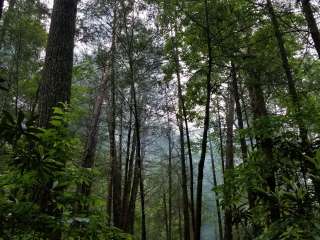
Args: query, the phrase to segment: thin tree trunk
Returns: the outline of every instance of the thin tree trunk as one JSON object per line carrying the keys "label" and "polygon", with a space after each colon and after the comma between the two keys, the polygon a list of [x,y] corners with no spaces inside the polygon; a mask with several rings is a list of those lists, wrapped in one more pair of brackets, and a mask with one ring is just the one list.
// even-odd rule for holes
{"label": "thin tree trunk", "polygon": [[206,156],[207,148],[207,141],[209,126],[210,109],[211,91],[212,89],[211,84],[213,59],[212,54],[212,47],[210,31],[209,26],[210,26],[209,21],[209,9],[208,2],[209,1],[205,0],[206,35],[207,39],[208,55],[208,67],[206,87],[206,104],[205,109],[204,126],[202,139],[201,150],[201,154],[198,167],[197,193],[196,198],[197,198],[196,205],[195,229],[194,240],[200,240],[201,231],[202,203],[202,195],[203,181],[204,165]]}
{"label": "thin tree trunk", "polygon": [[164,217],[165,223],[166,239],[169,240],[170,238],[169,227],[168,212],[166,200],[166,195],[164,190],[163,195],[163,205]]}
{"label": "thin tree trunk", "polygon": [[[234,97],[236,108],[238,126],[240,131],[243,131],[244,129],[243,119],[240,101],[240,98],[238,86],[238,79],[236,69],[234,63],[231,63],[232,87],[232,92]],[[246,140],[242,133],[240,133],[240,141],[242,157],[244,163],[246,164],[247,162],[248,154],[248,150]],[[249,207],[251,210],[254,206],[255,198],[252,192],[248,190],[248,195]]]}
{"label": "thin tree trunk", "polygon": [[319,58],[320,58],[320,33],[318,28],[317,23],[314,17],[310,0],[301,0],[302,6],[302,10],[308,25],[309,30],[315,46],[315,48],[318,54]]}
{"label": "thin tree trunk", "polygon": [[115,227],[121,227],[121,209],[122,205],[121,200],[121,166],[117,157],[116,139],[115,135],[116,127],[116,100],[115,69],[116,59],[115,59],[117,39],[116,35],[118,18],[118,13],[115,5],[114,16],[112,30],[112,43],[110,53],[111,54],[110,58],[111,78],[110,76],[111,84],[111,107],[110,111],[109,132],[110,154],[112,181],[113,186],[112,187],[113,191],[112,195],[113,217],[113,222]]}
{"label": "thin tree trunk", "polygon": [[[219,239],[222,240],[223,238],[223,229],[221,216],[221,212],[220,205],[217,195],[215,194],[216,205],[217,211],[218,224],[219,234]],[[210,149],[210,154],[212,167],[213,179],[214,187],[216,188],[218,186],[216,174],[215,161],[214,162],[213,146],[211,140],[209,141]]]}
{"label": "thin tree trunk", "polygon": [[169,109],[168,102],[166,102],[167,107],[167,111],[168,129],[167,133],[168,141],[168,215],[168,232],[167,239],[170,240],[171,240],[172,236],[172,144],[171,129],[169,113]]}
{"label": "thin tree trunk", "polygon": [[[104,68],[102,75],[101,83],[95,100],[93,113],[90,119],[89,126],[88,137],[87,135],[82,162],[82,167],[89,169],[94,166],[95,155],[97,143],[99,126],[99,122],[101,113],[102,105],[106,94],[108,78],[107,74],[107,70]],[[87,184],[83,182],[78,188],[78,192],[85,197],[89,196],[91,192],[91,187],[92,183]],[[81,206],[77,206],[77,210],[81,210],[82,208]],[[88,210],[89,206],[84,206],[83,209]]]}
{"label": "thin tree trunk", "polygon": [[[130,212],[131,210],[131,220],[130,224],[132,224],[131,229],[133,227],[134,219],[133,217],[134,213],[136,196],[139,184],[140,185],[141,207],[142,208],[141,215],[141,240],[146,240],[146,225],[144,209],[144,186],[142,172],[141,144],[140,131],[140,122],[138,104],[137,96],[136,95],[135,78],[134,65],[132,40],[128,47],[129,66],[130,70],[131,82],[131,90],[134,108],[134,113],[135,127],[137,144],[136,145],[136,163],[134,176],[132,192],[129,207]],[[134,36],[132,31],[131,36],[131,40]]]}
{"label": "thin tree trunk", "polygon": [[[187,174],[185,154],[184,128],[183,123],[183,100],[181,83],[180,68],[180,67],[177,45],[176,41],[174,41],[174,52],[175,68],[178,86],[178,109],[177,120],[179,129],[180,145],[181,172],[182,178],[182,184],[183,202],[183,206],[184,228],[184,239],[186,240],[190,240],[190,230],[189,207],[188,193],[187,180]],[[175,26],[175,32],[177,32],[176,25]]]}
{"label": "thin tree trunk", "polygon": [[[228,106],[226,118],[226,124],[227,128],[226,137],[226,171],[232,171],[234,168],[234,153],[233,136],[234,114],[234,107],[235,103],[233,94],[231,86],[230,87],[230,96],[228,102]],[[232,240],[233,238],[233,217],[232,210],[230,207],[226,207],[225,210],[225,221],[224,240]],[[224,197],[226,202],[229,203],[232,194],[229,190],[225,190]]]}
{"label": "thin tree trunk", "polygon": [[143,158],[141,158],[140,175],[140,194],[141,212],[141,240],[145,240],[147,239],[146,222],[145,205],[145,200],[144,183],[143,166]]}
{"label": "thin tree trunk", "polygon": [[[248,115],[247,110],[246,104],[244,100],[242,95],[240,95],[241,101],[243,108],[243,110],[245,118],[247,128],[250,129],[250,124]],[[253,150],[255,147],[252,136],[251,135],[250,133],[250,137],[249,135],[251,149]]]}
{"label": "thin tree trunk", "polygon": [[185,106],[184,104],[184,100],[182,97],[183,116],[185,124],[186,133],[187,143],[188,152],[189,162],[190,182],[190,204],[191,214],[192,228],[194,232],[195,226],[195,219],[194,200],[194,181],[193,166],[193,162],[191,145],[190,136],[189,132],[188,123]]}
{"label": "thin tree trunk", "polygon": [[[132,176],[133,157],[130,162],[131,150],[130,152],[131,146],[132,125],[132,113],[131,106],[129,106],[129,117],[128,130],[126,146],[126,155],[125,166],[124,179],[124,183],[122,197],[122,216],[121,223],[122,229],[125,229],[125,225],[127,225],[128,211],[128,205],[130,194]],[[133,152],[134,151],[135,143],[132,143]],[[129,167],[131,167],[130,169],[129,171]],[[130,171],[130,176],[129,174]]]}
{"label": "thin tree trunk", "polygon": [[222,172],[224,175],[225,168],[224,151],[223,142],[223,138],[222,123],[220,111],[220,106],[218,98],[216,102],[217,107],[218,123],[219,138],[220,148],[220,155],[222,168]]}
{"label": "thin tree trunk", "polygon": [[190,238],[190,230],[189,209],[188,193],[187,186],[187,173],[185,156],[184,137],[184,132],[182,119],[179,117],[177,117],[178,124],[179,128],[180,144],[180,150],[181,168],[182,182],[183,202],[183,206],[184,226],[184,238],[185,240],[189,240]]}
{"label": "thin tree trunk", "polygon": [[130,199],[132,192],[133,186],[132,186],[134,174],[134,163],[136,147],[136,134],[135,129],[132,138],[131,153],[129,149],[130,154],[128,157],[128,173],[126,179],[126,181],[124,186],[123,205],[123,209],[122,207],[123,214],[122,227],[126,232],[130,232],[129,230],[129,226],[133,225],[130,223],[131,217],[131,211],[130,206],[131,202]]}

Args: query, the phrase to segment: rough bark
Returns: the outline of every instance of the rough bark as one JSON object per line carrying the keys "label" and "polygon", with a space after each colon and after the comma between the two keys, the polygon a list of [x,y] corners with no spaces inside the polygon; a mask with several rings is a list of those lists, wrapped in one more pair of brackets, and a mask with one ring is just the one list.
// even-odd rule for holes
{"label": "rough bark", "polygon": [[[45,128],[49,126],[49,121],[52,114],[52,108],[58,106],[59,103],[70,103],[72,73],[73,65],[73,55],[75,31],[76,26],[77,0],[55,0],[54,2],[48,39],[42,80],[39,93],[39,125]],[[62,213],[56,206],[56,204],[48,190],[52,187],[53,180],[47,183],[46,187],[42,188],[40,200],[40,208],[48,214],[60,218]],[[61,239],[62,235],[60,229],[52,229],[51,233],[49,238],[53,240]]]}
{"label": "rough bark", "polygon": [[73,58],[74,42],[76,22],[77,4],[78,0],[55,0],[54,3],[46,51],[46,54],[42,80],[39,95],[39,124],[43,127],[48,127],[50,118],[52,113],[52,108],[58,106],[59,103],[70,103]]}
{"label": "rough bark", "polygon": [[210,108],[211,92],[212,86],[211,88],[212,68],[213,62],[212,49],[211,36],[209,26],[210,26],[209,21],[209,11],[208,2],[209,1],[205,0],[205,7],[206,31],[208,54],[208,67],[206,85],[206,99],[205,112],[204,123],[201,147],[201,153],[198,168],[197,190],[196,201],[195,229],[194,240],[200,240],[201,230],[202,205],[202,193],[203,183],[204,165],[206,156],[207,148],[207,141],[209,126]]}
{"label": "rough bark", "polygon": [[317,23],[315,19],[310,1],[311,0],[301,0],[302,8],[303,13],[307,22],[309,30],[311,34],[312,40],[313,38],[314,45],[320,59],[320,33],[318,28]]}

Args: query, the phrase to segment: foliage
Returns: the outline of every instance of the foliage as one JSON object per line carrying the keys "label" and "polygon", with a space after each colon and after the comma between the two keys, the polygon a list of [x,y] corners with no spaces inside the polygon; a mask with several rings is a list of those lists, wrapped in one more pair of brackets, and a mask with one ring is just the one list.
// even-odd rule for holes
{"label": "foliage", "polygon": [[[86,239],[129,239],[115,229],[108,228],[105,221],[106,217],[98,208],[103,208],[96,198],[86,200],[96,204],[89,215],[77,214],[74,211],[78,196],[75,190],[76,184],[88,181],[93,173],[87,172],[77,166],[75,160],[79,157],[80,143],[78,138],[71,135],[68,129],[70,114],[69,108],[55,108],[53,117],[50,122],[51,127],[47,129],[36,128],[36,118],[26,116],[22,111],[15,119],[9,112],[4,112],[0,126],[1,155],[2,163],[8,166],[0,175],[1,188],[0,195],[0,204],[1,236],[5,239],[35,239],[44,239],[51,234],[50,229],[60,229],[65,239],[76,239],[80,236]],[[47,194],[47,202],[41,202],[43,194]]]}

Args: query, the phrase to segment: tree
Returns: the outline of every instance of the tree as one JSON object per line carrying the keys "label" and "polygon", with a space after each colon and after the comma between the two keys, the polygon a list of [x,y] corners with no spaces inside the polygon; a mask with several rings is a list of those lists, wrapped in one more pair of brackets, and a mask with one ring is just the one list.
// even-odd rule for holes
{"label": "tree", "polygon": [[73,62],[73,56],[77,6],[78,0],[55,0],[54,3],[46,51],[45,62],[43,72],[43,77],[40,85],[39,98],[39,115],[40,113],[39,122],[40,126],[48,127],[51,114],[52,114],[52,108],[56,106],[60,103],[69,103],[71,94],[71,86]]}

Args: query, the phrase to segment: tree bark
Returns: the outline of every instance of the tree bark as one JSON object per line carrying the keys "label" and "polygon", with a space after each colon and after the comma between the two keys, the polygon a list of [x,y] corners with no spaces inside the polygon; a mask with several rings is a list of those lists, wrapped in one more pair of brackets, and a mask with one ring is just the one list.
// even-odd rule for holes
{"label": "tree bark", "polygon": [[[74,40],[76,24],[77,4],[78,0],[55,0],[54,3],[48,39],[44,66],[42,80],[40,87],[39,98],[39,125],[45,128],[49,127],[49,123],[53,110],[52,108],[58,106],[59,103],[68,103],[70,102],[73,61]],[[48,189],[52,186],[53,180],[49,180],[49,181],[42,191],[40,199],[40,208],[48,214],[60,218],[62,214],[60,210],[55,206],[56,204],[53,200]],[[53,240],[58,240],[62,238],[61,229],[52,229],[49,239]]]}
{"label": "tree bark", "polygon": [[203,177],[204,171],[204,165],[206,156],[207,148],[207,141],[209,126],[210,109],[211,91],[212,89],[211,84],[213,59],[212,54],[212,47],[210,31],[209,16],[209,11],[208,2],[209,1],[205,0],[205,10],[206,28],[206,32],[208,52],[208,68],[206,86],[206,103],[205,110],[204,125],[202,138],[201,149],[201,154],[198,167],[197,191],[196,200],[196,210],[195,225],[195,229],[194,240],[200,240],[201,234],[202,200]]}
{"label": "tree bark", "polygon": [[54,3],[48,39],[43,74],[39,95],[39,124],[43,127],[48,127],[50,118],[52,114],[52,108],[58,106],[59,103],[68,103],[70,102],[73,59],[74,41],[76,24],[77,0],[55,0]]}
{"label": "tree bark", "polygon": [[315,48],[318,54],[319,59],[320,57],[320,33],[318,28],[317,23],[313,14],[312,7],[310,1],[311,0],[301,0],[302,6],[302,10],[308,25],[309,30],[315,46]]}

